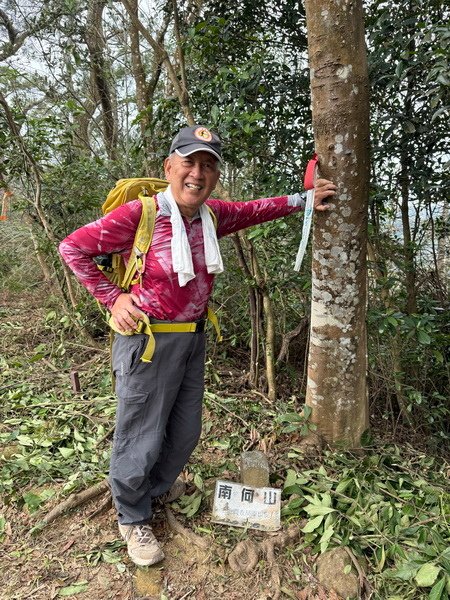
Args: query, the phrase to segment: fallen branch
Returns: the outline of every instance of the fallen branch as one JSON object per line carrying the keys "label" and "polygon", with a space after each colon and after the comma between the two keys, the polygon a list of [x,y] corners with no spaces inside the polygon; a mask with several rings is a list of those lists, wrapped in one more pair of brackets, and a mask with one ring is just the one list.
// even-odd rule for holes
{"label": "fallen branch", "polygon": [[196,534],[183,526],[176,518],[171,510],[165,505],[165,512],[168,523],[170,527],[174,532],[179,534],[186,538],[196,546],[206,550],[210,549],[211,545],[210,541],[207,540]]}
{"label": "fallen branch", "polygon": [[234,412],[229,409],[220,402],[216,400],[212,397],[212,394],[205,394],[207,400],[220,407],[221,409],[230,414],[235,418],[242,422],[244,425],[250,429],[251,425],[245,420]]}
{"label": "fallen branch", "polygon": [[348,555],[352,562],[354,567],[357,572],[359,581],[360,588],[366,598],[370,598],[372,593],[372,589],[365,574],[353,552],[347,547],[344,546],[344,550]]}
{"label": "fallen branch", "polygon": [[95,518],[97,516],[109,510],[113,505],[113,501],[111,492],[110,491],[105,494],[105,496],[100,505],[95,511],[88,515],[87,520],[91,520]]}
{"label": "fallen branch", "polygon": [[280,364],[283,360],[287,359],[288,354],[289,346],[292,340],[299,336],[307,329],[309,322],[308,318],[306,317],[302,319],[297,327],[283,336],[280,351],[278,356],[276,360],[276,365]]}
{"label": "fallen branch", "polygon": [[105,480],[83,491],[72,494],[65,500],[57,505],[46,515],[42,518],[42,523],[48,524],[55,520],[68,510],[77,507],[86,502],[110,490],[108,481],[105,478]]}

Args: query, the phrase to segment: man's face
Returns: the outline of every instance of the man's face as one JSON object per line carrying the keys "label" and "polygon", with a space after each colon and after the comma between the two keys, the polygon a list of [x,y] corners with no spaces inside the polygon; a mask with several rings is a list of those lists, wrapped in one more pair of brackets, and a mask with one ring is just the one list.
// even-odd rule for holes
{"label": "man's face", "polygon": [[217,159],[211,153],[203,151],[198,151],[186,157],[181,157],[175,153],[166,159],[164,164],[165,172],[165,176],[171,185],[172,192],[182,215],[189,217],[193,217],[199,208],[211,194],[220,176]]}

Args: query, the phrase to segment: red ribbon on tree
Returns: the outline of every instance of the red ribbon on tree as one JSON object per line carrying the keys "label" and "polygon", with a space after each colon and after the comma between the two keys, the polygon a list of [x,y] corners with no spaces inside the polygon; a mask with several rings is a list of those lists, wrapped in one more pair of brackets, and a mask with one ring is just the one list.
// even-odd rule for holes
{"label": "red ribbon on tree", "polygon": [[304,189],[309,190],[314,189],[314,182],[316,170],[319,161],[316,153],[314,153],[312,159],[310,159],[307,165],[304,176]]}

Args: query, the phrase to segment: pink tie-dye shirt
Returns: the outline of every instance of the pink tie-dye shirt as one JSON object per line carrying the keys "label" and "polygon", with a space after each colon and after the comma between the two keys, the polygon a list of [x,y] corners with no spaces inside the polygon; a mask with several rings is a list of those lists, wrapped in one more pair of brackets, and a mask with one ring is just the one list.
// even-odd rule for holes
{"label": "pink tie-dye shirt", "polygon": [[[187,322],[204,318],[208,301],[213,287],[214,275],[208,274],[205,264],[202,223],[200,218],[196,217],[190,221],[183,218],[191,250],[195,277],[182,288],[178,283],[178,276],[172,269],[171,246],[172,226],[170,220],[170,211],[162,195],[158,195],[158,207],[152,243],[146,257],[146,264],[142,285],[136,284],[131,289],[142,301],[141,310],[156,319]],[[98,301],[111,308],[122,291],[119,287],[111,283],[95,264],[93,257],[104,254],[121,253],[126,260],[129,256],[142,210],[142,203],[138,200],[123,205],[96,221],[81,227],[62,241],[59,247],[60,253],[77,278]],[[289,196],[283,196],[246,202],[232,202],[210,199],[206,202],[218,218],[217,234],[219,238],[244,228],[300,211],[303,205],[293,205]]]}

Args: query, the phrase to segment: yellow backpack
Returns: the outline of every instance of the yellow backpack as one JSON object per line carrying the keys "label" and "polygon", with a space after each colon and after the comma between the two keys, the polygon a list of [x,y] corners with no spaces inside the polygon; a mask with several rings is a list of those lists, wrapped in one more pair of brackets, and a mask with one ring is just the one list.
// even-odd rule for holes
{"label": "yellow backpack", "polygon": [[[154,197],[157,193],[165,190],[169,184],[166,180],[155,178],[131,178],[118,180],[115,187],[109,192],[102,207],[103,214],[107,214],[116,208],[130,201],[137,199],[141,200],[143,208],[133,244],[132,251],[126,267],[122,256],[118,254],[96,257],[97,266],[109,279],[123,290],[128,291],[132,284],[142,281],[142,277],[145,266],[145,256],[150,246],[152,241],[156,217],[156,206]],[[217,229],[217,219],[213,211],[208,207],[215,226]]]}
{"label": "yellow backpack", "polygon": [[109,192],[102,207],[103,214],[107,214],[116,208],[132,200],[139,199],[142,203],[142,214],[136,232],[132,251],[126,268],[122,255],[118,254],[104,255],[95,258],[98,268],[114,283],[126,291],[142,277],[144,266],[144,258],[151,244],[156,217],[156,207],[154,195],[166,189],[168,185],[167,181],[155,178],[118,179],[115,187]]}

